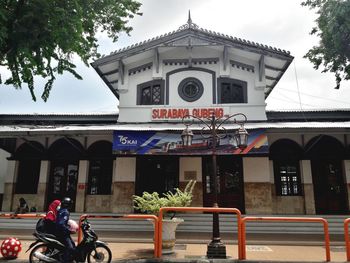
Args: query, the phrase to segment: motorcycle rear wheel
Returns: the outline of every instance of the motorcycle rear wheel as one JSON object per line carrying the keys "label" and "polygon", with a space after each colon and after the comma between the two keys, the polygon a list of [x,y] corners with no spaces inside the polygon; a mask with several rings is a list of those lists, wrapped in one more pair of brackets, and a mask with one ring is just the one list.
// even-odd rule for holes
{"label": "motorcycle rear wheel", "polygon": [[96,244],[96,248],[88,253],[87,258],[88,263],[110,263],[112,258],[112,254],[110,248],[103,244]]}
{"label": "motorcycle rear wheel", "polygon": [[39,252],[44,255],[49,256],[48,253],[52,253],[50,251],[54,249],[49,247],[45,244],[38,244],[40,245],[36,245],[31,251],[29,257],[29,263],[41,263],[46,261],[41,260],[34,255],[37,252]]}

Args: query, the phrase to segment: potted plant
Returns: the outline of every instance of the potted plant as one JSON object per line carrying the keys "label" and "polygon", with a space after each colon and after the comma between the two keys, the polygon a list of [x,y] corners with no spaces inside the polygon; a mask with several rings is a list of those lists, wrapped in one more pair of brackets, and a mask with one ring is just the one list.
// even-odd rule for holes
{"label": "potted plant", "polygon": [[[142,196],[133,195],[134,208],[144,213],[153,214],[158,216],[159,210],[162,207],[189,207],[192,201],[193,195],[192,194],[196,181],[190,180],[183,191],[176,187],[173,192],[171,191],[162,194],[162,197],[156,192],[151,193],[147,192],[143,192]],[[175,234],[178,224],[182,223],[184,219],[176,218],[175,213],[171,212],[166,214],[163,219],[162,238],[162,246],[163,254],[173,253],[176,239]]]}

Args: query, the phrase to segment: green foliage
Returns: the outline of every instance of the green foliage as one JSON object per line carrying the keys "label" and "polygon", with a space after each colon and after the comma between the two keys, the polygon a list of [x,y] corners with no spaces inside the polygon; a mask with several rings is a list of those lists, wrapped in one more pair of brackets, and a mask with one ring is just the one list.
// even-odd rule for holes
{"label": "green foliage", "polygon": [[190,206],[193,196],[193,191],[196,181],[192,180],[187,183],[187,184],[183,192],[180,189],[176,188],[174,193],[170,191],[164,194],[161,198],[157,192],[150,193],[146,192],[143,192],[142,196],[133,195],[134,208],[149,214],[153,214],[157,215],[161,207],[185,207]]}
{"label": "green foliage", "polygon": [[[23,83],[27,84],[34,101],[36,100],[34,92],[34,75],[47,79],[42,98],[46,102],[48,98],[56,75],[68,71],[80,80],[82,78],[75,70],[76,66],[71,62],[74,55],[78,55],[88,67],[88,60],[99,57],[96,33],[105,31],[113,41],[117,41],[119,32],[124,31],[128,33],[133,29],[127,25],[129,19],[133,18],[137,13],[141,4],[135,0],[0,0],[0,65],[8,69],[12,75],[3,82],[9,85],[13,85],[20,89]],[[0,74],[0,84],[2,83]]]}
{"label": "green foliage", "polygon": [[309,50],[305,56],[307,58],[314,64],[314,68],[318,69],[322,64],[323,68],[322,72],[331,72],[335,74],[336,82],[336,88],[340,88],[340,83],[342,79],[349,80],[350,78],[350,0],[307,0],[301,3],[303,6],[307,6],[311,9],[315,9],[318,16],[316,20],[316,27],[313,28],[310,34],[315,34],[321,39],[318,45]]}

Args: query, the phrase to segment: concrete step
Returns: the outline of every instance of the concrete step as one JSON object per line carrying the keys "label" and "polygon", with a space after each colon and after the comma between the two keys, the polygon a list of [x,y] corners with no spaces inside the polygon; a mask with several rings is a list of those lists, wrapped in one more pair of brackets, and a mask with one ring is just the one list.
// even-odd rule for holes
{"label": "concrete step", "polygon": [[[247,222],[246,229],[247,234],[252,233],[262,233],[285,234],[289,233],[304,234],[323,234],[323,224],[319,223],[301,222],[254,222]],[[95,219],[91,218],[90,220],[95,230],[102,231],[116,231],[121,232],[125,231],[130,232],[146,232],[153,231],[152,223],[146,220],[105,219]],[[184,214],[178,213],[176,217],[184,218],[184,222],[179,225],[177,231],[186,233],[186,232],[209,233],[212,231],[212,214],[196,214],[188,213]],[[0,229],[26,229],[30,230],[35,228],[37,219],[18,219],[0,218]],[[294,217],[321,217],[327,220],[329,224],[329,234],[344,234],[344,220],[350,216],[328,215],[307,216],[303,215],[293,216]],[[237,233],[237,221],[235,215],[224,214],[220,214],[220,229],[221,233]],[[75,220],[79,220],[80,214],[76,213],[72,213],[71,218]],[[251,216],[256,216],[260,217],[265,215],[248,215]],[[279,215],[278,217],[287,216],[285,215]],[[105,215],[112,215],[110,214],[102,214]],[[289,214],[287,217],[291,217]]]}

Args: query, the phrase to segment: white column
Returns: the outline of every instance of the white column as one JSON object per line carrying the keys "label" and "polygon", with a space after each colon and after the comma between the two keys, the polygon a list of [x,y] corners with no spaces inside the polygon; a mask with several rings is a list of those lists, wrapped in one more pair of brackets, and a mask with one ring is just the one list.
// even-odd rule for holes
{"label": "white column", "polygon": [[348,204],[350,208],[350,160],[344,160],[345,179],[346,187],[347,187],[348,199]]}
{"label": "white column", "polygon": [[116,159],[115,164],[116,164],[114,173],[113,178],[113,182],[131,182],[135,183],[136,173],[136,157],[121,157]]}
{"label": "white column", "polygon": [[45,160],[42,160],[41,163],[40,168],[39,183],[48,183],[49,179],[49,161]]}
{"label": "white column", "polygon": [[187,182],[191,180],[195,180],[198,182],[202,182],[202,158],[200,157],[180,157],[179,160],[179,170],[180,174],[179,179],[180,182]]}
{"label": "white column", "polygon": [[87,186],[87,182],[88,170],[89,164],[87,160],[80,160],[79,164],[78,181],[77,185],[76,202],[75,211],[78,212],[84,212],[85,206],[85,195]]}
{"label": "white column", "polygon": [[311,165],[311,161],[309,160],[301,160],[300,163],[301,175],[303,186],[304,193],[305,209],[306,214],[314,214],[316,213],[315,206],[314,191],[312,177]]}
{"label": "white column", "polygon": [[193,192],[193,198],[191,206],[199,206],[199,207],[203,206],[203,195],[202,172],[202,158],[200,157],[180,157],[179,160],[179,188],[183,190],[189,180],[195,180],[197,181]]}
{"label": "white column", "polygon": [[47,195],[48,186],[49,178],[49,168],[50,164],[49,161],[45,160],[42,160],[40,165],[39,184],[38,182],[37,196],[36,201],[34,205],[36,206],[38,212],[39,211],[44,211],[45,209],[45,202]]}
{"label": "white column", "polygon": [[252,214],[261,213],[268,214],[272,213],[273,208],[270,175],[270,166],[268,157],[243,157],[243,172],[244,184],[245,204],[246,214]]}
{"label": "white column", "polygon": [[1,149],[0,150],[0,194],[3,194],[4,192],[4,187],[5,179],[7,171],[8,162],[10,162],[6,159],[11,155],[7,152]]}
{"label": "white column", "polygon": [[18,161],[14,160],[9,160],[11,161],[8,161],[7,171],[5,176],[4,185],[4,192],[2,210],[5,211],[11,211],[13,205],[13,201],[14,185],[17,172]]}
{"label": "white column", "polygon": [[111,204],[111,208],[112,212],[117,213],[129,213],[133,212],[132,194],[135,194],[135,189],[136,167],[136,157],[117,157],[115,163],[115,168],[113,176],[113,184]]}
{"label": "white column", "polygon": [[5,183],[14,183],[15,181],[17,171],[17,167],[19,162],[16,160],[10,160],[8,163],[6,176],[5,179]]}

